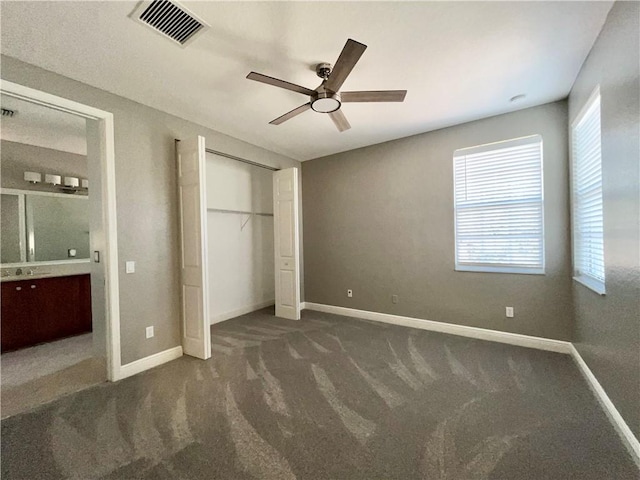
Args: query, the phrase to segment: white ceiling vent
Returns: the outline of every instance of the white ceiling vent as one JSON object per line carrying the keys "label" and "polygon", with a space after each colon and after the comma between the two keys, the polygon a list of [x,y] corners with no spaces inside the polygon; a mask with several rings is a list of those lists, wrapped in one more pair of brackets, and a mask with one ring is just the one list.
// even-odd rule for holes
{"label": "white ceiling vent", "polygon": [[141,2],[132,13],[130,17],[134,20],[147,26],[184,47],[207,30],[209,26],[186,8],[174,1],[164,0],[147,0]]}

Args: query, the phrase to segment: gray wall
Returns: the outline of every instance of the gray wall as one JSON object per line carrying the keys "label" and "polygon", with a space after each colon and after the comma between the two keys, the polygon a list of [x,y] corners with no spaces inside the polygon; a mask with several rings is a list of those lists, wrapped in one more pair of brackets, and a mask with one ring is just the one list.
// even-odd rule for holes
{"label": "gray wall", "polygon": [[[1,184],[2,188],[56,192],[60,193],[60,189],[49,184],[44,183],[45,173],[82,178],[87,180],[87,160],[85,156],[67,152],[2,140],[0,144],[0,164]],[[33,171],[42,174],[42,183],[32,184],[24,180],[24,171]]]}
{"label": "gray wall", "polygon": [[[124,364],[180,344],[178,207],[174,140],[199,135],[206,136],[207,147],[279,168],[299,166],[298,162],[198,125],[3,55],[1,78],[112,112],[115,120],[115,138],[117,207],[121,324],[122,360]],[[135,274],[125,274],[124,263],[127,259],[137,261]],[[155,338],[145,340],[145,326],[155,325]]]}
{"label": "gray wall", "polygon": [[635,434],[640,437],[640,210],[639,166],[640,162],[640,65],[640,2],[616,2],[613,7],[602,30],[575,83],[569,98],[570,120],[574,119],[596,86],[600,84],[602,147],[606,296],[601,296],[576,282],[572,285],[576,314],[575,342],[579,351]]}
{"label": "gray wall", "polygon": [[[567,126],[567,104],[562,101],[306,162],[302,166],[305,245],[305,301],[313,302],[560,339],[570,339],[573,327],[570,255]],[[541,133],[544,147],[546,275],[521,275],[454,271],[453,153],[456,149],[524,136]],[[505,319],[505,306],[515,306],[515,319]],[[391,303],[391,294],[400,296],[397,306]],[[354,291],[353,299],[346,296],[348,287]]]}

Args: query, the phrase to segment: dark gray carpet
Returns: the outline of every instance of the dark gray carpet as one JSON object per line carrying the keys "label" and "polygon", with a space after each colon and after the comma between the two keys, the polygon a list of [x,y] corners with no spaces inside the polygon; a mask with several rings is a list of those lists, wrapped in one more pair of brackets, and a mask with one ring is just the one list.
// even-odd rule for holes
{"label": "dark gray carpet", "polygon": [[94,387],[2,422],[2,479],[306,479],[637,479],[639,472],[569,356],[305,311],[301,322],[276,319],[269,308],[213,326],[213,358],[205,362],[186,357],[121,382]]}

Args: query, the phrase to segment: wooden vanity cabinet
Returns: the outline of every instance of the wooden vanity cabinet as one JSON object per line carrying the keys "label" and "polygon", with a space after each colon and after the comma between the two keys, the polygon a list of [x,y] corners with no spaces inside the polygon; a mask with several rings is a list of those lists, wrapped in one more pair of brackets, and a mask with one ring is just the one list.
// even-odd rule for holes
{"label": "wooden vanity cabinet", "polygon": [[90,274],[59,277],[54,277],[4,282],[1,285],[1,343],[2,353],[79,334],[92,332],[91,313]]}

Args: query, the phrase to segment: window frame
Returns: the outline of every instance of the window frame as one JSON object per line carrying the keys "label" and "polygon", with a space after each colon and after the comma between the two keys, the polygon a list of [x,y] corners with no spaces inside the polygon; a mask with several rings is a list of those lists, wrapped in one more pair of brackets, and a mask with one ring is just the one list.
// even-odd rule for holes
{"label": "window frame", "polygon": [[[544,182],[544,142],[541,134],[534,134],[475,146],[456,149],[453,153],[453,193],[454,227],[454,270],[464,272],[504,273],[509,274],[546,275],[545,215]],[[540,176],[541,188],[540,195],[541,217],[541,264],[538,268],[512,264],[499,265],[459,263],[458,252],[458,226],[457,215],[455,161],[456,157],[466,154],[477,154],[522,145],[532,144],[539,143],[540,147]]]}
{"label": "window frame", "polygon": [[576,162],[574,147],[575,128],[583,121],[595,102],[599,101],[598,116],[601,130],[602,108],[601,102],[600,85],[597,85],[583,105],[574,119],[571,123],[570,130],[570,185],[571,193],[570,197],[571,217],[572,275],[573,280],[579,283],[603,297],[606,293],[606,269],[604,227],[604,177],[602,169],[602,135],[601,131],[599,140],[600,146],[600,185],[602,196],[601,201],[602,209],[603,236],[602,241],[602,254],[604,273],[604,280],[602,281],[589,275],[579,271],[576,259],[578,249],[576,243],[578,242],[576,224],[577,220],[576,210],[577,206],[575,186]]}

